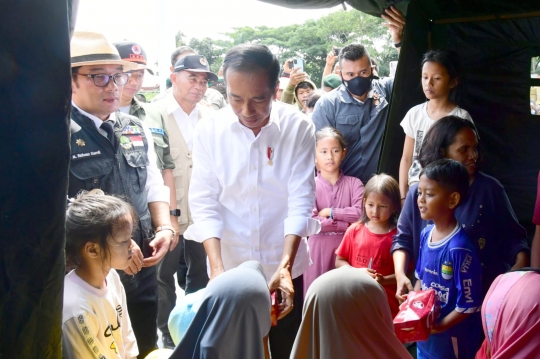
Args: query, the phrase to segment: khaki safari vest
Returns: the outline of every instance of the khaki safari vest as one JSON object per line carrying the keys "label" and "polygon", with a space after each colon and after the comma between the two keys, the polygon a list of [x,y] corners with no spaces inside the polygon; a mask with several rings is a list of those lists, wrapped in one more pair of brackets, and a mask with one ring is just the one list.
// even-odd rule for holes
{"label": "khaki safari vest", "polygon": [[[173,175],[175,182],[177,207],[181,212],[179,219],[180,234],[184,233],[189,225],[193,224],[188,204],[188,193],[193,164],[192,157],[192,153],[189,149],[173,114],[168,114],[167,109],[167,99],[164,99],[155,104],[159,107],[169,139],[170,153],[173,159],[175,166],[173,170]],[[210,108],[200,103],[197,104],[198,114],[198,120],[208,116],[215,112]],[[167,95],[172,97],[172,94]]]}

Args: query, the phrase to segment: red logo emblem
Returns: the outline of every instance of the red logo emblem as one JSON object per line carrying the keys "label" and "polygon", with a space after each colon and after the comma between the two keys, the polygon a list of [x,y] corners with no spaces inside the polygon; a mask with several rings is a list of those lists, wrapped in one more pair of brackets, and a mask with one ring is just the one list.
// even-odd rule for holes
{"label": "red logo emblem", "polygon": [[208,65],[207,64],[207,60],[203,57],[200,58],[200,63],[204,66]]}
{"label": "red logo emblem", "polygon": [[138,55],[141,54],[142,50],[140,46],[136,44],[134,44],[131,49],[133,53]]}

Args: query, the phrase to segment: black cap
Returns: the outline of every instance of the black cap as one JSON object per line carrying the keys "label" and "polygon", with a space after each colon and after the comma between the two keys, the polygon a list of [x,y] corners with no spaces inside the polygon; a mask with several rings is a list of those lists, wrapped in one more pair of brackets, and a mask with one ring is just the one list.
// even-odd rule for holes
{"label": "black cap", "polygon": [[174,72],[178,72],[183,70],[187,70],[191,72],[204,72],[208,74],[208,80],[213,81],[218,81],[217,75],[211,72],[207,61],[205,57],[201,55],[189,55],[179,59],[176,63],[174,67]]}
{"label": "black cap", "polygon": [[154,75],[154,73],[151,69],[147,67],[147,58],[145,52],[140,45],[134,42],[125,41],[121,42],[114,43],[114,45],[117,49],[122,60],[132,62],[139,64],[138,69],[146,69],[150,74]]}

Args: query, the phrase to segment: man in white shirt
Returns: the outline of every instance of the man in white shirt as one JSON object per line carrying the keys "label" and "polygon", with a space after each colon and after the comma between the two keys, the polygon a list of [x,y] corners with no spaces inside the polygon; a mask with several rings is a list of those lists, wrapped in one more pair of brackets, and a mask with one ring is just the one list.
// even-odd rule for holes
{"label": "man in white shirt", "polygon": [[[169,252],[158,268],[158,295],[159,299],[158,314],[158,327],[162,333],[163,345],[167,348],[174,348],[174,344],[170,336],[168,326],[168,318],[176,302],[174,275],[178,271],[178,278],[180,286],[184,289],[186,294],[193,293],[207,286],[208,280],[206,269],[206,254],[202,245],[192,241],[186,242],[183,235],[188,226],[192,222],[188,204],[187,194],[190,183],[193,162],[192,155],[193,134],[198,120],[214,112],[208,107],[200,104],[207,89],[209,80],[217,81],[217,76],[210,71],[206,58],[200,55],[187,55],[181,57],[176,63],[171,78],[173,86],[172,92],[160,101],[147,105],[149,117],[146,121],[163,124],[165,131],[168,135],[170,151],[174,167],[172,171],[173,182],[176,192],[174,199],[176,207],[180,212],[178,223],[181,244],[174,251]],[[158,114],[159,119],[150,118],[154,112]]]}
{"label": "man in white shirt", "polygon": [[233,47],[224,58],[224,75],[230,106],[199,122],[193,140],[193,155],[194,165],[189,193],[189,203],[194,223],[185,233],[186,238],[203,243],[209,259],[210,280],[247,260],[261,261],[271,293],[276,290],[281,297],[279,326],[272,328],[269,335],[270,349],[274,359],[288,358],[301,320],[302,304],[302,275],[310,263],[305,237],[318,232],[321,224],[311,217],[315,199],[314,166],[315,148],[314,125],[293,107],[274,101],[278,88],[279,62],[266,46],[248,44]]}
{"label": "man in white shirt", "polygon": [[119,112],[121,92],[129,77],[126,72],[137,67],[134,63],[122,61],[116,48],[100,34],[91,32],[75,32],[71,41],[72,97],[71,124],[71,159],[69,177],[68,197],[74,197],[82,190],[99,190],[126,198],[134,208],[139,218],[136,229],[133,234],[133,258],[129,267],[122,271],[118,271],[126,292],[128,310],[139,349],[139,358],[143,358],[155,348],[157,339],[156,317],[157,313],[157,284],[155,267],[168,251],[176,246],[175,232],[171,225],[169,215],[169,190],[164,184],[160,173],[156,166],[156,156],[150,130],[136,118]]}

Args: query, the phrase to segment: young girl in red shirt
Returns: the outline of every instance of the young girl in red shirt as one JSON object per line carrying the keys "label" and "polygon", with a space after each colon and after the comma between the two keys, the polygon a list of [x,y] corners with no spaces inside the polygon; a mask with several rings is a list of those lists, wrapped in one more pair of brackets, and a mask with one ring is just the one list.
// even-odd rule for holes
{"label": "young girl in red shirt", "polygon": [[398,313],[399,305],[395,296],[396,284],[393,261],[390,251],[393,238],[397,231],[396,227],[401,207],[399,186],[396,180],[385,174],[380,174],[372,177],[365,186],[363,197],[364,210],[360,221],[350,226],[347,230],[340,245],[336,251],[336,267],[347,265],[357,268],[363,268],[374,279],[384,287],[393,318]]}

